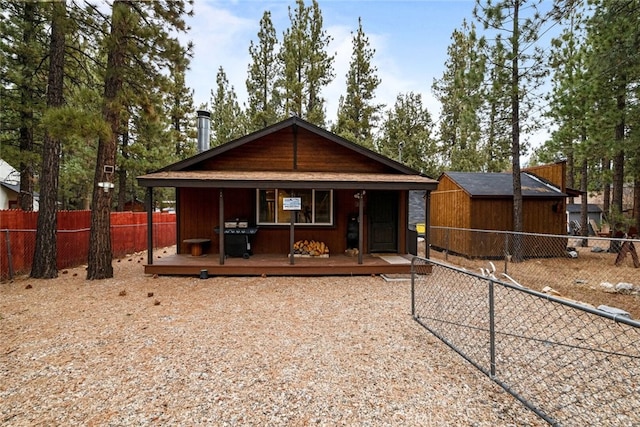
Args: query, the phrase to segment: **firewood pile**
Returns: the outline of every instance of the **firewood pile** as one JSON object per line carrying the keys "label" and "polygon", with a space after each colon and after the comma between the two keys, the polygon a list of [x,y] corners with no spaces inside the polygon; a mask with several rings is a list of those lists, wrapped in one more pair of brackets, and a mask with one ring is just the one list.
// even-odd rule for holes
{"label": "firewood pile", "polygon": [[319,257],[317,256],[328,257],[329,255],[329,247],[323,242],[312,240],[300,240],[295,242],[293,247],[294,249],[294,256],[302,256]]}

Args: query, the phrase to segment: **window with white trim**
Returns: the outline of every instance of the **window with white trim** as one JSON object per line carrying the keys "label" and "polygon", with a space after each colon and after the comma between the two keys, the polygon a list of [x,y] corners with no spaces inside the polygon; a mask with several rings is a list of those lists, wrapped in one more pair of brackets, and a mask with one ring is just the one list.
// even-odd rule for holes
{"label": "window with white trim", "polygon": [[260,225],[283,224],[290,224],[292,214],[296,212],[283,209],[283,200],[286,198],[297,197],[301,199],[301,210],[297,212],[297,217],[296,224],[303,225],[333,225],[333,190],[327,190],[304,189],[300,190],[270,189],[259,189],[257,192],[257,223]]}

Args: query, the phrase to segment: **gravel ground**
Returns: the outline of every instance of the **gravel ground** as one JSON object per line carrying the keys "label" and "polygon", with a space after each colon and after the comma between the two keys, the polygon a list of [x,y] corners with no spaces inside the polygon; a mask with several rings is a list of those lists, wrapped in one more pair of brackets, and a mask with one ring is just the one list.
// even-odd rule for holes
{"label": "gravel ground", "polygon": [[23,277],[0,286],[0,425],[253,425],[266,426],[347,425],[370,426],[401,425],[426,426],[537,426],[546,424],[415,322],[410,315],[410,282],[386,282],[379,277],[330,277],[302,278],[288,277],[245,278],[145,277],[140,259],[144,253],[114,263],[115,278],[101,281],[86,281],[83,267],[62,272],[56,280],[34,280]]}

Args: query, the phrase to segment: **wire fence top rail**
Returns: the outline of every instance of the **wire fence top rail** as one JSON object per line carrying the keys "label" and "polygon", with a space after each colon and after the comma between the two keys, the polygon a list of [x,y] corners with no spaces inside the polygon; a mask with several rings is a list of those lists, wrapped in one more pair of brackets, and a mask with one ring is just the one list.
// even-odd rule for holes
{"label": "wire fence top rail", "polygon": [[542,237],[559,238],[575,240],[580,240],[584,239],[588,240],[607,241],[620,241],[624,242],[629,241],[640,243],[640,237],[611,237],[591,235],[587,236],[565,234],[551,234],[527,232],[521,232],[487,229],[474,229],[454,227],[434,226],[430,226],[430,229],[435,230],[445,230],[478,233],[482,233],[504,235],[519,235],[537,237]]}

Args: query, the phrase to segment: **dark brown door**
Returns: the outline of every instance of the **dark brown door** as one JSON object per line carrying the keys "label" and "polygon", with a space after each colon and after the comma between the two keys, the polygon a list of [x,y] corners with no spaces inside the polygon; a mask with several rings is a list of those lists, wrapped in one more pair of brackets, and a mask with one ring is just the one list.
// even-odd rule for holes
{"label": "dark brown door", "polygon": [[367,204],[369,247],[369,253],[384,252],[397,253],[398,205],[398,196],[396,192],[378,191],[372,191],[367,193]]}

